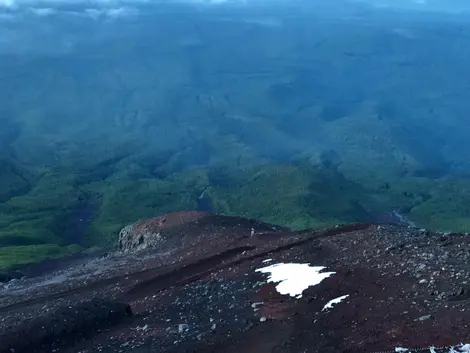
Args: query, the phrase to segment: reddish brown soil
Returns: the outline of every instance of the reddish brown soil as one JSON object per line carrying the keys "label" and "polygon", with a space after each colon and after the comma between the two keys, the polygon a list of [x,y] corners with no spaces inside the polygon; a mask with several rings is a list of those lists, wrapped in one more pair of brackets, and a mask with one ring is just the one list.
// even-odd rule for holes
{"label": "reddish brown soil", "polygon": [[[83,262],[42,276],[13,281],[0,288],[0,352],[68,352],[234,352],[256,353],[273,352],[368,352],[393,351],[395,347],[419,348],[452,346],[470,341],[470,237],[458,234],[432,234],[418,229],[387,225],[359,224],[322,230],[288,231],[250,220],[190,212],[173,214],[142,222],[140,226],[164,228],[167,242],[159,249],[146,252],[119,254]],[[337,273],[319,284],[308,288],[300,299],[277,293],[274,283],[266,283],[267,276],[254,270],[269,265],[262,260],[273,259],[269,264],[284,262],[308,263]],[[346,294],[350,296],[326,312],[321,310],[329,300]],[[172,241],[184,236],[185,242]],[[128,304],[134,314],[129,317]]]}

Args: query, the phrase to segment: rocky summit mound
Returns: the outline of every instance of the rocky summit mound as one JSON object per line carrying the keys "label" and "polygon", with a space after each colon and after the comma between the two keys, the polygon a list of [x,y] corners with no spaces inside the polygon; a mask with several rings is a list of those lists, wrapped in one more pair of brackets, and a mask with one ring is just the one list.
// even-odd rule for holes
{"label": "rocky summit mound", "polygon": [[157,249],[160,251],[168,251],[180,247],[189,247],[198,243],[205,239],[213,238],[215,233],[219,237],[230,237],[236,234],[241,235],[246,235],[251,234],[251,229],[259,231],[289,230],[285,228],[276,227],[262,222],[234,217],[222,217],[207,212],[197,211],[188,211],[186,212],[178,212],[172,213],[146,220],[139,221],[134,224],[124,227],[119,234],[119,250],[123,252],[138,251],[148,249]]}
{"label": "rocky summit mound", "polygon": [[121,233],[120,251],[102,258],[88,259],[40,276],[13,280],[0,287],[0,353],[47,352],[81,353],[102,352],[228,352],[264,353],[269,352],[459,352],[470,352],[470,296],[470,238],[463,234],[439,234],[404,226],[379,224],[357,224],[318,230],[290,231],[243,218],[218,216],[208,213],[182,212],[136,223]]}

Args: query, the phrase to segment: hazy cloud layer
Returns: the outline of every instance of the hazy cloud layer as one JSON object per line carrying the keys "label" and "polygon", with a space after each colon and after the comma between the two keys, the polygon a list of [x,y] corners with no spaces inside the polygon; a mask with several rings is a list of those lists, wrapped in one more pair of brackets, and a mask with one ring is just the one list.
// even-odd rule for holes
{"label": "hazy cloud layer", "polygon": [[[464,0],[316,0],[0,0],[0,54],[21,54],[28,53],[60,55],[73,52],[82,45],[92,40],[99,41],[102,35],[109,35],[105,28],[99,25],[103,23],[129,21],[140,21],[153,16],[153,12],[165,11],[165,7],[186,4],[201,6],[221,12],[210,18],[220,21],[251,22],[266,26],[279,26],[283,21],[283,16],[307,16],[328,13],[333,19],[355,17],[354,8],[360,9],[369,7],[377,10],[395,8],[407,10],[428,10],[460,13],[470,9],[470,5]],[[397,29],[396,34],[412,39],[416,34],[407,29]],[[239,8],[243,8],[243,12],[231,10],[233,6]],[[271,5],[287,6],[289,11]],[[370,11],[357,12],[369,17]]]}
{"label": "hazy cloud layer", "polygon": [[[93,7],[118,7],[121,5],[136,5],[143,4],[177,2],[183,2],[207,4],[218,4],[228,2],[233,2],[233,0],[176,0],[170,1],[148,0],[0,0],[0,7],[8,9],[15,9],[35,7],[60,7],[64,5],[68,6],[79,5],[87,5]],[[235,0],[243,2],[247,0]]]}
{"label": "hazy cloud layer", "polygon": [[[193,3],[208,5],[222,4],[228,2],[233,2],[233,0],[174,0],[170,1],[152,0],[0,0],[0,21],[10,21],[25,16],[34,16],[41,17],[62,15],[69,16],[82,16],[93,19],[114,19],[138,15],[142,9],[167,3]],[[243,2],[247,0],[234,0],[238,2]]]}
{"label": "hazy cloud layer", "polygon": [[93,19],[102,18],[121,18],[126,16],[139,14],[139,10],[146,7],[157,6],[160,4],[179,4],[183,3],[196,4],[207,6],[238,4],[267,4],[280,3],[293,4],[300,7],[305,6],[310,6],[315,3],[332,4],[337,3],[338,5],[347,2],[364,6],[370,6],[377,9],[398,8],[412,10],[428,10],[450,12],[457,12],[470,11],[470,5],[468,1],[464,0],[330,0],[326,1],[322,0],[228,0],[0,0],[0,20],[10,20],[20,14],[27,13],[42,17],[60,14],[69,15],[75,15],[79,14],[84,15]]}

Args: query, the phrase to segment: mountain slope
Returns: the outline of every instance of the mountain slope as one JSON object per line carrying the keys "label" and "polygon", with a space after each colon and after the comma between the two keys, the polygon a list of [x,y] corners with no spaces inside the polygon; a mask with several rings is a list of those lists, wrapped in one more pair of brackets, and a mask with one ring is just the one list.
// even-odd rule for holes
{"label": "mountain slope", "polygon": [[[395,352],[395,348],[407,348],[411,352],[423,352],[437,346],[436,352],[450,352],[450,346],[460,350],[468,337],[468,308],[469,288],[464,279],[469,276],[468,255],[469,238],[460,234],[444,234],[388,225],[358,224],[319,230],[291,231],[248,219],[222,216],[201,212],[181,212],[143,221],[130,227],[129,234],[136,241],[124,244],[143,245],[137,239],[144,234],[157,236],[158,242],[141,252],[131,245],[125,254],[114,253],[104,257],[56,264],[42,275],[11,282],[0,289],[0,352],[69,352],[86,351],[98,347],[107,352],[235,352],[297,352],[301,351],[336,352]],[[288,264],[289,268],[279,277],[278,271]],[[336,304],[326,305],[337,297]]]}

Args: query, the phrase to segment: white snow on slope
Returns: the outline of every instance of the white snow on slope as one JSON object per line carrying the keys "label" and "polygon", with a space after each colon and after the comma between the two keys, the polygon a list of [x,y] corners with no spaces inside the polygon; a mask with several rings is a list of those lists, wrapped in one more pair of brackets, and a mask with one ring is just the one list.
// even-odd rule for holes
{"label": "white snow on slope", "polygon": [[337,298],[331,300],[323,307],[322,311],[327,310],[332,308],[333,306],[334,305],[339,303],[349,296],[350,295],[344,295]]}
{"label": "white snow on slope", "polygon": [[262,268],[256,270],[256,272],[269,273],[268,282],[280,283],[276,287],[276,289],[280,294],[287,295],[298,298],[301,298],[304,290],[311,286],[317,285],[327,278],[336,273],[334,272],[320,272],[326,267],[320,266],[311,267],[308,263],[278,263],[280,264],[275,264]]}

